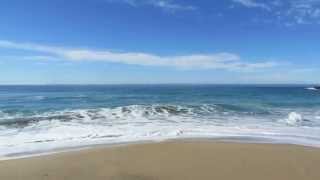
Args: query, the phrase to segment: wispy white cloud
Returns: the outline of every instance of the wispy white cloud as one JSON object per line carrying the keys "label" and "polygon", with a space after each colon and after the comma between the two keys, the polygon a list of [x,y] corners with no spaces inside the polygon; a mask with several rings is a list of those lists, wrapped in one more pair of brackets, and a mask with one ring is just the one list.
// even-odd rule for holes
{"label": "wispy white cloud", "polygon": [[302,24],[306,23],[310,23],[314,21],[316,21],[320,22],[320,0],[294,0],[296,1],[292,1],[288,10],[286,13],[295,19],[297,23]]}
{"label": "wispy white cloud", "polygon": [[232,0],[236,3],[238,3],[246,7],[251,8],[261,8],[266,10],[270,10],[270,8],[267,4],[259,2],[257,2],[254,0]]}
{"label": "wispy white cloud", "polygon": [[292,25],[297,24],[303,24],[320,23],[320,0],[264,0],[266,1],[258,0],[231,0],[235,3],[241,4],[245,7],[250,8],[258,8],[268,10],[269,13],[279,21],[288,24]]}
{"label": "wispy white cloud", "polygon": [[107,0],[108,2],[115,3],[123,3],[136,7],[138,7],[142,5],[147,5],[159,8],[166,10],[172,11],[183,10],[195,10],[198,8],[196,7],[191,5],[181,4],[177,3],[172,0]]}
{"label": "wispy white cloud", "polygon": [[98,61],[112,63],[118,63],[131,65],[150,66],[170,67],[186,69],[218,69],[234,71],[251,71],[259,69],[270,68],[276,66],[276,63],[269,61],[258,62],[252,63],[243,61],[239,55],[232,53],[226,53],[226,52],[210,54],[197,54],[174,56],[161,56],[149,53],[129,52],[116,52],[105,50],[80,49],[74,48],[57,47],[45,45],[29,43],[20,43],[0,40],[0,48],[6,48],[36,52],[41,54],[34,55],[37,59],[47,57],[44,59],[58,59],[72,61]]}

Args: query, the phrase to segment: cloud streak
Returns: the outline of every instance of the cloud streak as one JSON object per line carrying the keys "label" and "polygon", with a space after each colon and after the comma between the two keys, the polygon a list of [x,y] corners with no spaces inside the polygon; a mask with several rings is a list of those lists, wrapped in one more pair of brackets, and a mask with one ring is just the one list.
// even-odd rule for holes
{"label": "cloud streak", "polygon": [[238,3],[246,7],[251,8],[261,8],[266,10],[270,10],[270,8],[267,4],[263,3],[256,2],[255,0],[233,0],[233,2]]}
{"label": "cloud streak", "polygon": [[235,3],[241,4],[243,7],[250,8],[260,8],[267,10],[273,17],[282,22],[285,22],[285,24],[303,24],[320,23],[320,0],[270,0],[266,1],[250,0],[231,0]]}
{"label": "cloud streak", "polygon": [[138,7],[144,5],[152,6],[158,8],[160,8],[164,10],[173,11],[183,10],[184,11],[194,10],[198,9],[194,6],[188,5],[184,5],[176,3],[172,0],[107,0],[108,2],[113,3],[124,3],[134,7]]}
{"label": "cloud streak", "polygon": [[239,55],[231,53],[221,52],[223,53],[205,54],[196,54],[176,56],[161,56],[149,53],[129,52],[116,52],[105,50],[80,49],[76,48],[68,48],[51,46],[31,43],[20,43],[9,41],[0,40],[0,48],[4,48],[28,51],[40,53],[33,56],[34,57],[39,57],[35,60],[47,57],[44,59],[58,59],[70,61],[94,61],[110,63],[117,63],[131,65],[147,66],[166,67],[185,69],[218,69],[234,71],[251,71],[259,69],[270,68],[276,66],[276,63],[267,61],[254,63],[244,62]]}

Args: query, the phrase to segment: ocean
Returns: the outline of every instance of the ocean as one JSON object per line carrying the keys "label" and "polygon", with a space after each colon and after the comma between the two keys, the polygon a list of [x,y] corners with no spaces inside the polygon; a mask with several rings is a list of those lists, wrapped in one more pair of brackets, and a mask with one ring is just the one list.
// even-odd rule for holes
{"label": "ocean", "polygon": [[56,149],[66,149],[101,144],[126,143],[144,141],[157,141],[180,138],[216,138],[252,140],[259,142],[296,144],[309,146],[320,147],[320,91],[310,90],[308,86],[298,85],[45,85],[35,86],[0,86],[0,156],[5,156],[36,152],[47,152]]}

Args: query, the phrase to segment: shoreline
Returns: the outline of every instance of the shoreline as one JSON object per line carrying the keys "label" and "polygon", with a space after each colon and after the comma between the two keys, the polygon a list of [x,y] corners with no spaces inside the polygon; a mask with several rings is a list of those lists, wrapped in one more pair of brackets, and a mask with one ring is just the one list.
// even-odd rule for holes
{"label": "shoreline", "polygon": [[270,138],[260,137],[235,136],[233,137],[188,137],[159,139],[149,140],[142,140],[121,142],[101,143],[95,143],[82,145],[78,145],[66,147],[61,147],[45,150],[33,151],[17,153],[10,153],[0,157],[0,161],[6,161],[23,159],[37,157],[54,155],[55,154],[74,152],[99,148],[112,148],[122,146],[127,146],[143,144],[153,144],[171,142],[202,142],[225,143],[248,144],[257,144],[293,146],[309,148],[316,149],[320,150],[320,146],[294,143],[289,143],[279,140]]}
{"label": "shoreline", "polygon": [[303,179],[316,180],[320,179],[320,173],[318,169],[320,165],[320,149],[296,145],[276,144],[267,144],[224,142],[205,139],[197,140],[193,139],[186,139],[182,140],[172,140],[160,142],[148,142],[136,144],[118,145],[110,147],[97,146],[93,148],[58,153],[47,155],[0,161],[0,179],[15,180],[36,180],[50,179],[86,180],[88,179],[97,180],[166,180],[222,179],[256,180],[283,179],[299,180]]}

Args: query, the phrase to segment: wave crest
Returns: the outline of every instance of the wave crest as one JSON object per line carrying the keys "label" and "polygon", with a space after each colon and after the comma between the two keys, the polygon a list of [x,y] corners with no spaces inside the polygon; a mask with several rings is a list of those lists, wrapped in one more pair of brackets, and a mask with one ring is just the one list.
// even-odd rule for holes
{"label": "wave crest", "polygon": [[76,110],[67,110],[51,112],[37,113],[33,113],[33,115],[27,115],[22,113],[18,113],[10,115],[7,113],[0,111],[0,125],[28,125],[31,123],[47,120],[72,121],[90,122],[99,120],[104,121],[121,120],[136,119],[138,118],[143,119],[147,118],[148,119],[165,118],[171,116],[191,116],[202,113],[207,113],[211,112],[215,109],[210,106],[191,106],[169,105],[129,105],[131,106],[126,106],[111,108],[80,109]]}
{"label": "wave crest", "polygon": [[302,123],[303,121],[302,115],[295,112],[291,112],[288,116],[287,121],[286,119],[287,124],[294,126]]}

